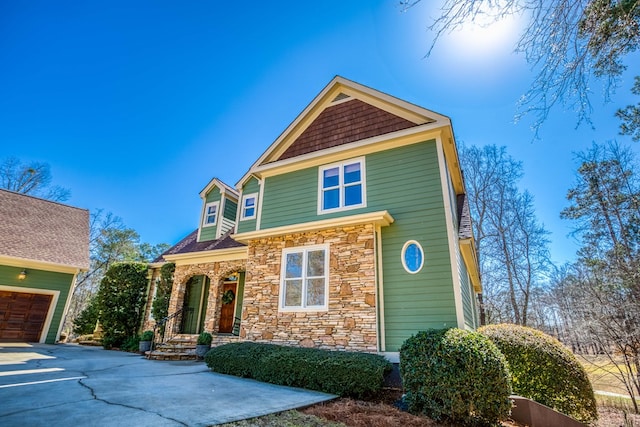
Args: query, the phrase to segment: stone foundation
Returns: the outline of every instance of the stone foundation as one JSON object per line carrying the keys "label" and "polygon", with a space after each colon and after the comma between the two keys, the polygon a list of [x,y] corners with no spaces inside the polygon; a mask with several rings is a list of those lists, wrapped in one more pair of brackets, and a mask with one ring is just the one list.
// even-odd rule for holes
{"label": "stone foundation", "polygon": [[[242,320],[241,337],[246,340],[268,342],[287,345],[339,350],[377,352],[377,347],[374,230],[372,224],[329,229],[316,232],[301,233],[249,241]],[[329,243],[329,276],[328,311],[308,312],[279,312],[280,273],[283,248],[308,246]]]}

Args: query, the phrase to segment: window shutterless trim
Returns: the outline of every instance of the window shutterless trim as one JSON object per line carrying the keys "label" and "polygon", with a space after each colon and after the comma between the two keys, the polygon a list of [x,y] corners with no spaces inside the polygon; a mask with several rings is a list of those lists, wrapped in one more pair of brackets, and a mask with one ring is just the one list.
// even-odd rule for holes
{"label": "window shutterless trim", "polygon": [[[309,312],[328,311],[329,287],[329,244],[321,244],[323,245],[304,246],[282,249],[281,270],[279,296],[279,312]],[[301,280],[301,306],[285,306],[286,274],[287,254],[302,253],[302,275],[298,278],[289,278],[289,280]],[[324,278],[324,305],[307,306],[306,302],[307,294],[307,280],[312,279],[319,279]],[[324,272],[323,276],[307,276],[307,267],[308,253],[321,250],[324,251],[324,261],[323,266]]]}
{"label": "window shutterless trim", "polygon": [[[215,202],[210,202],[205,204],[203,220],[202,226],[205,227],[213,226],[217,225],[218,221],[218,218],[220,214],[220,201],[213,201]],[[215,218],[213,222],[209,223],[208,224],[207,220],[210,215],[208,213],[209,207],[213,207],[211,206],[216,206]]]}
{"label": "window shutterless trim", "polygon": [[[416,274],[421,271],[424,265],[425,260],[424,251],[420,243],[415,240],[408,240],[404,245],[401,251],[401,260],[403,268],[410,274]],[[410,245],[415,245],[419,251],[420,255],[420,263],[415,270],[410,269],[406,262],[405,258],[407,249]]]}
{"label": "window shutterless trim", "polygon": [[[367,206],[366,193],[366,170],[364,157],[360,157],[321,166],[318,169],[318,194],[317,215],[329,213],[337,212],[366,207]],[[329,187],[329,189],[338,189],[339,195],[339,203],[337,207],[333,208],[324,209],[324,194],[325,190],[324,183],[324,172],[329,169],[338,168],[338,186]],[[345,188],[355,185],[361,185],[361,204],[345,205]],[[356,163],[360,165],[360,180],[356,183],[344,183],[344,167]]]}
{"label": "window shutterless trim", "polygon": [[[241,200],[240,211],[240,221],[245,220],[256,219],[257,215],[258,193],[248,193],[250,194],[243,195]],[[255,199],[254,200],[253,211],[253,215],[249,216],[245,216],[245,208],[246,208],[245,204],[246,200],[251,198]]]}

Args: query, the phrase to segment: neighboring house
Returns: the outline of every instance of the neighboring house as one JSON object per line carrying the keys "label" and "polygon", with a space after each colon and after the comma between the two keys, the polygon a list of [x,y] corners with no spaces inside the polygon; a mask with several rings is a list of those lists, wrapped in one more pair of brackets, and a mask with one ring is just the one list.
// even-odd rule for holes
{"label": "neighboring house", "polygon": [[[174,262],[176,267],[169,314],[185,308],[185,316],[178,320],[180,332],[194,334],[205,330],[215,333],[217,342],[247,340],[332,349],[396,354],[404,341],[416,332],[430,328],[456,327],[474,330],[478,325],[477,293],[482,292],[463,179],[449,118],[345,79],[336,76],[237,182],[235,189],[214,178],[201,192],[202,208],[199,228],[164,254],[161,262]],[[154,324],[149,318],[144,327]]]}
{"label": "neighboring house", "polygon": [[0,190],[0,342],[14,341],[37,342],[53,344],[59,339],[63,320],[69,305],[78,272],[89,269],[89,211],[5,190]]}

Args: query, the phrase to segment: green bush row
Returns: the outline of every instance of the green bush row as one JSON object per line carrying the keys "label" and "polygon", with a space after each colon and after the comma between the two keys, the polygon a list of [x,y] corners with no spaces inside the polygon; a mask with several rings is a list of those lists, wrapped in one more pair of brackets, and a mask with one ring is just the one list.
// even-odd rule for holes
{"label": "green bush row", "polygon": [[281,346],[272,344],[244,342],[222,345],[214,348],[205,355],[206,365],[215,372],[249,378],[280,385],[305,388],[343,396],[359,398],[370,396],[380,391],[384,383],[385,374],[391,371],[391,364],[382,356],[364,353],[357,353]]}
{"label": "green bush row", "polygon": [[597,419],[597,410],[593,390],[585,370],[572,353],[556,339],[537,330],[531,328],[507,324],[483,326],[478,331],[494,342],[507,359],[512,378],[513,393],[529,398],[583,422],[590,422]]}

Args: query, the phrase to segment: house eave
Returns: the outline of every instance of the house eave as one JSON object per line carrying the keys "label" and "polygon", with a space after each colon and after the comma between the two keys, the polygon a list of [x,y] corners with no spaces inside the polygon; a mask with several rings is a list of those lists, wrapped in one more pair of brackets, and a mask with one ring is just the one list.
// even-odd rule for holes
{"label": "house eave", "polygon": [[475,249],[474,238],[466,238],[459,241],[460,245],[461,254],[471,280],[475,293],[481,293],[482,291],[477,255]]}
{"label": "house eave", "polygon": [[177,266],[184,265],[224,261],[248,259],[247,246],[240,246],[238,247],[206,251],[184,253],[180,254],[163,255],[164,259],[170,262],[174,262]]}
{"label": "house eave", "polygon": [[88,266],[77,266],[36,260],[0,255],[0,265],[3,265],[21,268],[31,269],[62,273],[73,274],[83,271],[88,271]]}
{"label": "house eave", "polygon": [[335,161],[349,157],[354,157],[398,147],[422,142],[441,137],[443,132],[443,125],[439,124],[427,124],[412,128],[398,131],[365,139],[360,141],[342,145],[302,155],[257,166],[252,170],[253,174],[261,178],[277,175]]}
{"label": "house eave", "polygon": [[233,239],[243,243],[247,243],[251,240],[262,238],[273,237],[296,233],[316,231],[323,229],[346,226],[350,226],[368,223],[381,226],[387,226],[394,222],[394,219],[387,210],[360,214],[308,222],[259,230],[232,235]]}

